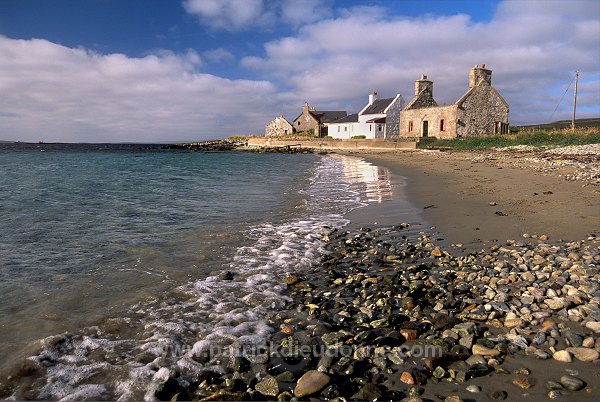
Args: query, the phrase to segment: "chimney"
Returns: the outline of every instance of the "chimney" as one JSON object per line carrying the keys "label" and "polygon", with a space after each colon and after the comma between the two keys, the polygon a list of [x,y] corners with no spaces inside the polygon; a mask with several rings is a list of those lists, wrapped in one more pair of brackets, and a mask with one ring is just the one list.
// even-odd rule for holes
{"label": "chimney", "polygon": [[483,81],[484,81],[491,86],[492,70],[485,68],[485,64],[482,64],[482,66],[475,65],[470,71],[469,78],[469,88],[473,88]]}
{"label": "chimney", "polygon": [[303,114],[307,114],[309,110],[309,107],[308,102],[305,102],[304,106],[303,104],[302,112]]}
{"label": "chimney", "polygon": [[376,91],[373,91],[369,96],[369,105],[371,105],[375,102],[374,101],[378,99],[378,95]]}
{"label": "chimney", "polygon": [[433,82],[429,80],[428,81],[427,75],[422,74],[420,79],[415,82],[415,96],[418,96],[421,92],[428,89],[432,97],[433,95]]}

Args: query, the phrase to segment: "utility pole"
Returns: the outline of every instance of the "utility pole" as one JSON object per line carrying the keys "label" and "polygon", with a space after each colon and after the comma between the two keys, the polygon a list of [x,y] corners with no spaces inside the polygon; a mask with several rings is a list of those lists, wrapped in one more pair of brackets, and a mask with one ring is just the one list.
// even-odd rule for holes
{"label": "utility pole", "polygon": [[578,80],[579,76],[579,71],[576,71],[576,77],[574,89],[573,111],[572,119],[572,123],[571,127],[573,132],[574,132],[575,128],[576,108],[577,96]]}

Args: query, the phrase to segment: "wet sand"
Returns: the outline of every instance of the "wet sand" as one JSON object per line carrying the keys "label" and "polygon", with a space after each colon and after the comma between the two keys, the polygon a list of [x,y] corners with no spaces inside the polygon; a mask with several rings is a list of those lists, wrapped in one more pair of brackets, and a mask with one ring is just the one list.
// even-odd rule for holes
{"label": "wet sand", "polygon": [[395,192],[396,200],[353,212],[350,217],[353,222],[362,223],[396,224],[403,216],[401,212],[408,208],[419,213],[425,226],[439,232],[443,245],[461,244],[469,248],[478,248],[482,243],[503,242],[508,239],[525,240],[522,234],[539,235],[546,234],[551,240],[582,240],[593,234],[600,234],[600,186],[581,181],[567,181],[558,175],[571,174],[573,169],[567,167],[549,172],[542,167],[520,168],[513,165],[525,156],[518,154],[499,154],[481,158],[481,154],[469,154],[462,152],[407,151],[392,153],[364,153],[359,155],[374,164],[386,167],[392,172],[392,185],[403,190]]}

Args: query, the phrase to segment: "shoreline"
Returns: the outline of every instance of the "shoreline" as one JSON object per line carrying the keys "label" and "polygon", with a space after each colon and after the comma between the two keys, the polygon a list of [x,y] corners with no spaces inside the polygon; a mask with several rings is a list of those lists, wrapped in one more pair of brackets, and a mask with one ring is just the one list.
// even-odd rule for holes
{"label": "shoreline", "polygon": [[[335,400],[486,401],[527,399],[538,401],[553,399],[591,401],[600,399],[600,358],[600,286],[597,212],[591,202],[597,197],[597,186],[587,181],[565,182],[553,172],[521,171],[510,158],[502,167],[465,155],[414,153],[365,154],[349,153],[392,172],[387,179],[394,192],[393,199],[353,210],[344,217],[351,219],[349,226],[333,231],[323,238],[327,252],[320,264],[284,277],[291,300],[284,309],[271,313],[268,323],[274,330],[269,340],[268,352],[261,361],[254,356],[236,357],[235,372],[198,388],[201,400],[252,399],[306,400],[312,398]],[[558,203],[542,202],[538,211],[528,214],[526,192],[550,192]],[[551,214],[569,213],[572,206],[580,208],[578,219],[557,219]],[[400,224],[417,216],[424,219],[413,226]],[[420,170],[439,159],[445,161],[424,173]],[[498,170],[503,174],[502,186],[493,186]],[[437,348],[439,355],[420,354],[427,347]],[[461,203],[443,198],[459,195]],[[459,174],[446,173],[450,164]],[[480,228],[466,231],[476,221]]]}

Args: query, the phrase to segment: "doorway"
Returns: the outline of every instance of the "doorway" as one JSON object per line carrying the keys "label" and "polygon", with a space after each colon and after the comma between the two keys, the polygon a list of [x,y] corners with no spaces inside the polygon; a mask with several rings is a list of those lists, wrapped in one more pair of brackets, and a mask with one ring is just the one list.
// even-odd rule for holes
{"label": "doorway", "polygon": [[422,124],[422,135],[423,137],[427,137],[428,135],[428,121],[424,120]]}

